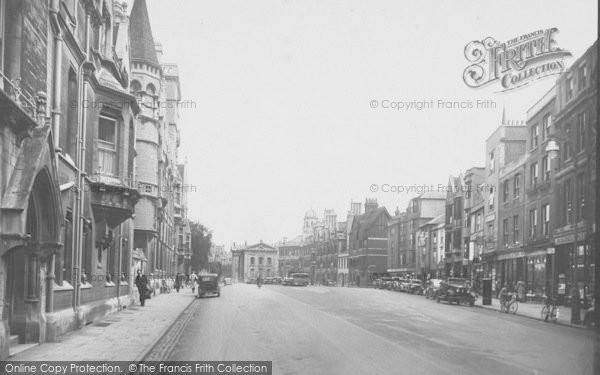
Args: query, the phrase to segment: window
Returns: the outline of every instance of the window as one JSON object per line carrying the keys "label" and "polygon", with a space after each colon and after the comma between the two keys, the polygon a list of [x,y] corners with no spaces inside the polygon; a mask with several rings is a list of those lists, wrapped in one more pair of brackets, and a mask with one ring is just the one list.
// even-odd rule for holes
{"label": "window", "polygon": [[579,204],[577,215],[577,220],[580,221],[584,219],[585,199],[586,192],[585,177],[583,173],[579,173],[577,177],[577,184]]}
{"label": "window", "polygon": [[493,173],[495,168],[494,151],[491,151],[489,155],[489,166],[490,174],[492,174]]}
{"label": "window", "polygon": [[250,264],[253,265],[255,264],[255,257],[251,257],[250,260]]}
{"label": "window", "polygon": [[531,147],[532,149],[537,147],[538,145],[538,139],[539,131],[538,124],[535,125],[531,127]]}
{"label": "window", "polygon": [[117,151],[116,144],[117,136],[116,132],[117,128],[117,121],[112,118],[100,115],[98,129],[98,170],[100,173],[113,175],[116,174]]}
{"label": "window", "polygon": [[579,90],[583,90],[587,85],[587,66],[586,64],[582,64],[578,71],[578,86]]}
{"label": "window", "polygon": [[156,92],[156,90],[155,86],[151,83],[150,82],[147,86],[146,91],[147,94],[153,96],[155,96]]}
{"label": "window", "polygon": [[514,177],[513,184],[513,198],[515,199],[519,197],[520,195],[520,174],[516,174]]}
{"label": "window", "polygon": [[504,181],[503,186],[503,201],[504,203],[508,202],[509,196],[509,181],[508,179]]}
{"label": "window", "polygon": [[259,257],[259,265],[263,265],[264,258],[263,257]]}
{"label": "window", "polygon": [[542,159],[542,163],[543,177],[544,181],[549,181],[550,179],[550,167],[549,160],[547,155],[545,155]]}
{"label": "window", "polygon": [[546,236],[550,235],[549,234],[549,230],[550,210],[550,206],[549,204],[545,204],[543,205],[542,206],[542,213],[541,211],[542,217],[542,234]]}
{"label": "window", "polygon": [[481,213],[477,213],[476,218],[476,231],[480,231],[482,228],[482,215]]}
{"label": "window", "polygon": [[531,163],[530,169],[531,187],[534,188],[537,186],[538,180],[538,165],[537,163],[533,163],[532,165]]}
{"label": "window", "polygon": [[137,80],[133,80],[131,83],[130,87],[130,91],[135,94],[137,94],[140,90],[141,92],[141,84]]}
{"label": "window", "polygon": [[548,139],[551,133],[551,125],[552,119],[550,114],[548,114],[543,117],[542,122],[542,130],[543,140]]}
{"label": "window", "polygon": [[577,145],[577,152],[579,152],[584,151],[585,147],[586,129],[586,116],[585,112],[583,112],[578,115],[577,120],[578,124]]}
{"label": "window", "polygon": [[503,222],[503,237],[504,245],[507,246],[508,246],[509,240],[509,231],[508,227],[509,223],[508,224],[508,219],[504,219]]}
{"label": "window", "polygon": [[573,197],[572,184],[571,180],[567,180],[564,185],[564,194],[565,210],[565,214],[566,224],[572,224],[573,222],[572,201]]}
{"label": "window", "polygon": [[513,218],[513,243],[517,244],[518,242],[519,244],[519,217],[518,215],[514,215]]}
{"label": "window", "polygon": [[537,230],[537,209],[531,209],[529,212],[529,234],[531,238],[534,238],[536,234]]}
{"label": "window", "polygon": [[[570,144],[570,142],[563,142],[562,149],[563,147],[564,156],[564,160],[568,160],[571,158],[572,154],[572,148]],[[571,125],[567,124],[565,128],[566,138],[570,140],[571,138]]]}
{"label": "window", "polygon": [[490,187],[489,203],[489,207],[490,209],[494,209],[495,198],[494,187]]}
{"label": "window", "polygon": [[566,81],[566,100],[568,101],[572,99],[573,97],[573,93],[574,83],[572,77],[568,77]]}

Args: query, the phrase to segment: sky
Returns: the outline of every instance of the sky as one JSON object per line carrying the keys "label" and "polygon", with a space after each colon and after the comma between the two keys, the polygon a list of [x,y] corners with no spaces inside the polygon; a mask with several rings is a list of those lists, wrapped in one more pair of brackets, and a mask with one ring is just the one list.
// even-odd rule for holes
{"label": "sky", "polygon": [[[271,242],[300,235],[305,212],[312,208],[321,216],[324,209],[334,209],[342,222],[352,201],[364,202],[366,198],[375,198],[393,214],[397,206],[402,212],[415,193],[407,191],[413,186],[447,184],[448,176],[485,163],[485,141],[500,124],[503,108],[507,119],[526,120],[526,111],[553,86],[554,78],[536,81],[520,89],[503,92],[498,84],[473,90],[463,82],[463,72],[469,64],[464,55],[465,46],[472,41],[492,37],[502,42],[541,29],[558,27],[557,44],[574,55],[565,61],[567,68],[593,44],[597,37],[597,0],[559,1],[417,1],[229,0],[147,0],[154,38],[163,45],[163,61],[178,63],[183,101],[189,104],[180,108],[181,147],[179,153],[180,162],[187,160],[191,190],[188,196],[189,217],[211,228],[215,244]],[[433,103],[430,108],[390,109],[391,102],[423,102]],[[384,186],[403,186],[403,193],[386,192]],[[453,102],[473,104],[473,108],[462,108]]]}

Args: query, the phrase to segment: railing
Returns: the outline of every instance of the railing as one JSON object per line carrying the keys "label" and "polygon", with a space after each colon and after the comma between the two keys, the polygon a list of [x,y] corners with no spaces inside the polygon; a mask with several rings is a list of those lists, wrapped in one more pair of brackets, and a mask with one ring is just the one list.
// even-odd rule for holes
{"label": "railing", "polygon": [[19,78],[12,80],[5,76],[1,70],[0,72],[0,89],[4,90],[21,108],[33,118],[35,118],[37,105],[35,103],[34,97],[22,89],[20,84],[22,80]]}

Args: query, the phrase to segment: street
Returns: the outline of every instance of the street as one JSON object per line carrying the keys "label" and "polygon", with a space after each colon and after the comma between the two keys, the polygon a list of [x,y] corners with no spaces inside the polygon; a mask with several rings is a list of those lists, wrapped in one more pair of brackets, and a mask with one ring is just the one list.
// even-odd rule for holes
{"label": "street", "polygon": [[376,374],[399,373],[423,374],[593,374],[593,332],[566,327],[474,307],[439,304],[423,297],[383,290],[321,287],[288,287],[268,284],[259,289],[256,285],[236,284],[221,288],[221,297],[198,299],[193,304],[161,341],[174,343],[167,352],[153,353],[165,360],[264,360],[273,361],[273,374]]}

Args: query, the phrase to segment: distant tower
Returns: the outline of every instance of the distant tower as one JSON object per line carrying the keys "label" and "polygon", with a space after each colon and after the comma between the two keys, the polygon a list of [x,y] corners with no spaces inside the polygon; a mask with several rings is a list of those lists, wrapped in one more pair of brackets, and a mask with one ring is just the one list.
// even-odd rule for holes
{"label": "distant tower", "polygon": [[157,57],[156,50],[145,0],[134,0],[129,20],[131,55],[131,78],[130,89],[132,94],[136,96],[141,107],[136,126],[136,159],[135,180],[140,188],[141,197],[136,206],[135,233],[135,248],[143,248],[148,258],[150,267],[158,266],[159,256],[155,254],[159,233],[157,213],[162,206],[160,198],[159,161],[161,124],[158,112],[159,94],[161,87],[162,74],[160,64]]}

